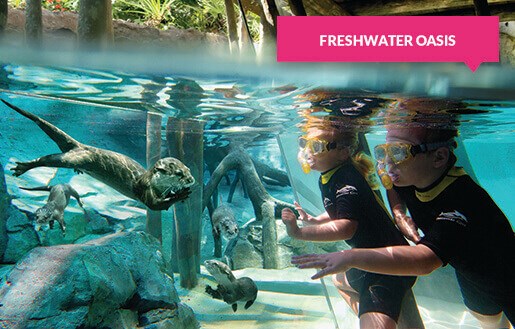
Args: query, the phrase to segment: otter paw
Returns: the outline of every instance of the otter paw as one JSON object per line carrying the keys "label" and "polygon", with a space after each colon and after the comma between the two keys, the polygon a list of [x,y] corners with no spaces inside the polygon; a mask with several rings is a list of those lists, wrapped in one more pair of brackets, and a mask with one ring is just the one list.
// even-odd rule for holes
{"label": "otter paw", "polygon": [[205,292],[209,294],[212,297],[216,299],[222,299],[222,297],[219,291],[212,288],[211,286],[207,285],[206,284]]}
{"label": "otter paw", "polygon": [[211,294],[215,291],[214,290],[211,286],[207,285],[206,284],[205,291],[206,293]]}
{"label": "otter paw", "polygon": [[20,162],[16,162],[16,166],[10,169],[12,172],[13,170],[13,176],[17,177],[21,175],[30,169],[28,165],[25,163]]}

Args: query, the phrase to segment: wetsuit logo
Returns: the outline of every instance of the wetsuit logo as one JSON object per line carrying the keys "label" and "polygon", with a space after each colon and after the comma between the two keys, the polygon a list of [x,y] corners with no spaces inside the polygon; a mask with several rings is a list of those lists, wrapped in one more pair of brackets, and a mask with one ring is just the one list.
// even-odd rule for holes
{"label": "wetsuit logo", "polygon": [[455,222],[455,223],[464,227],[466,227],[468,222],[467,218],[462,214],[456,210],[452,212],[445,212],[447,213],[442,212],[436,219],[437,221],[440,220]]}
{"label": "wetsuit logo", "polygon": [[336,191],[336,197],[338,197],[346,195],[357,195],[358,193],[358,191],[354,186],[346,185]]}
{"label": "wetsuit logo", "polygon": [[329,198],[325,197],[323,201],[325,209],[326,208],[327,208],[331,206],[332,206],[332,202]]}

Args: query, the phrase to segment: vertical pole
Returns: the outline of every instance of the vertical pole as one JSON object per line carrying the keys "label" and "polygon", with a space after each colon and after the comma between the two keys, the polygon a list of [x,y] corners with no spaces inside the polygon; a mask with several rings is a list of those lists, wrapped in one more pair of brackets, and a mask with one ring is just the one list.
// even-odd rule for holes
{"label": "vertical pole", "polygon": [[260,19],[263,30],[262,41],[262,47],[261,53],[266,55],[275,54],[276,46],[277,24],[278,9],[275,3],[275,0],[260,0],[261,4],[262,12],[260,15]]}
{"label": "vertical pole", "polygon": [[80,44],[96,48],[103,48],[112,44],[113,42],[112,7],[111,0],[79,0],[78,38]]}
{"label": "vertical pole", "polygon": [[288,0],[289,5],[292,12],[295,16],[307,16],[307,14],[304,6],[302,0]]}
{"label": "vertical pole", "polygon": [[196,183],[191,189],[191,194],[187,199],[174,205],[175,217],[175,248],[177,263],[181,279],[181,286],[188,289],[196,286],[198,282],[197,273],[200,272],[200,242],[202,227],[202,205],[203,183],[203,135],[204,123],[200,121],[183,119],[169,118],[167,125],[167,139],[170,155],[182,161],[185,165],[189,167]]}
{"label": "vertical pole", "polygon": [[42,39],[42,33],[43,29],[42,20],[42,5],[41,0],[26,0],[26,4],[25,17],[26,18],[25,25],[25,33],[26,39],[29,43],[31,45],[37,46],[41,45]]}
{"label": "vertical pole", "polygon": [[8,0],[0,0],[0,37],[3,33],[3,31],[4,31],[7,24],[8,8]]}
{"label": "vertical pole", "polygon": [[233,0],[224,0],[226,13],[227,23],[227,28],[230,46],[231,53],[239,53],[238,42],[237,28],[236,17],[236,13],[235,13]]}
{"label": "vertical pole", "polygon": [[486,0],[474,0],[474,4],[476,16],[489,16],[491,15],[490,12],[488,5],[488,1]]}
{"label": "vertical pole", "polygon": [[[149,168],[155,164],[155,162],[161,158],[161,116],[151,113],[147,113],[146,134],[146,156],[147,168]],[[162,241],[162,222],[161,211],[155,211],[148,209],[147,212],[146,227],[146,231],[160,241]]]}

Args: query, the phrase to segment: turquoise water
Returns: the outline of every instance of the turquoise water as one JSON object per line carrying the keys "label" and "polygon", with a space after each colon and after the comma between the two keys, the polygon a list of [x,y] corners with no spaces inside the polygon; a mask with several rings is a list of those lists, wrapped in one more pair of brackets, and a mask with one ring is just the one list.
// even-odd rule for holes
{"label": "turquoise water", "polygon": [[[147,122],[150,114],[156,115],[161,124],[157,129],[162,141],[163,153],[167,145],[167,131],[179,129],[168,125],[168,118],[200,120],[204,125],[204,161],[208,164],[204,174],[204,184],[208,182],[211,170],[220,160],[215,152],[238,144],[258,161],[307,183],[314,175],[305,176],[295,167],[296,144],[282,150],[290,160],[283,157],[277,140],[295,139],[301,132],[299,126],[307,119],[302,114],[313,105],[303,95],[322,89],[348,97],[347,103],[327,106],[328,110],[309,114],[318,117],[337,115],[348,117],[366,101],[372,113],[359,121],[371,148],[384,141],[386,120],[406,120],[406,114],[385,111],[398,100],[413,97],[429,97],[462,102],[454,120],[460,127],[459,161],[490,194],[515,227],[515,206],[512,187],[515,183],[515,77],[513,69],[482,65],[474,75],[463,64],[435,65],[412,64],[370,65],[279,65],[271,63],[250,64],[244,61],[233,63],[195,55],[187,58],[180,54],[173,60],[164,60],[164,54],[146,55],[143,64],[138,56],[126,56],[122,62],[118,56],[106,54],[101,58],[63,56],[58,62],[43,54],[38,60],[32,55],[23,55],[19,61],[4,53],[0,76],[0,97],[52,123],[82,143],[128,155],[144,166],[146,162]],[[145,216],[146,207],[83,175],[76,175],[73,170],[35,169],[15,178],[8,172],[16,163],[59,151],[54,143],[34,124],[2,104],[0,111],[0,163],[4,167],[7,190],[13,197],[13,204],[24,211],[33,212],[45,202],[46,196],[37,196],[20,190],[19,186],[37,186],[66,182],[74,185],[86,204],[103,215],[122,221]],[[297,322],[300,328],[305,320],[315,327],[332,327],[332,317],[319,284],[309,283],[309,274],[300,274],[292,269],[275,270],[272,275],[261,269],[244,269],[242,273],[255,279],[262,293],[259,306],[247,310],[265,314],[262,323],[252,325],[245,321],[245,315],[252,319],[253,312],[236,317],[225,303],[206,300],[201,292],[178,291],[191,302],[204,328],[213,328],[236,319],[235,328],[264,328],[287,327]],[[418,282],[416,292],[427,328],[478,328],[477,323],[465,312],[451,274],[445,269]],[[240,187],[236,188],[232,204],[240,228],[255,217],[252,206]],[[355,319],[326,279],[341,329],[356,325]],[[295,286],[274,287],[274,282],[298,282],[307,289],[306,296],[316,296],[317,310],[311,310],[294,297]],[[292,203],[295,192],[291,187],[265,183],[266,191],[279,200]],[[204,220],[201,242],[201,260],[212,258],[213,244],[210,225]],[[226,203],[231,186],[221,182],[220,193]],[[164,215],[163,230],[171,230],[172,222]],[[441,278],[447,282],[441,294],[436,293],[435,286],[442,286]],[[81,214],[74,202],[69,209],[70,213]],[[171,244],[171,235],[163,235],[163,245]],[[73,243],[73,233],[62,242]],[[171,257],[169,249],[163,248],[164,257]],[[234,181],[234,172],[229,172],[229,179]],[[141,222],[134,229],[143,229]]]}

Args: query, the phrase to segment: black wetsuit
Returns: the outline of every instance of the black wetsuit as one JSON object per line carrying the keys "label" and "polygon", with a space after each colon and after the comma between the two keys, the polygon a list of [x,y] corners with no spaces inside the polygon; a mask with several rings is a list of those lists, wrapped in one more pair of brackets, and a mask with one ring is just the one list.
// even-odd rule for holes
{"label": "black wetsuit", "polygon": [[[337,168],[321,174],[319,185],[323,200],[324,206],[331,219],[350,219],[358,222],[357,230],[352,238],[346,241],[351,247],[362,248],[373,248],[397,245],[409,245],[406,241],[391,220],[386,210],[365,179],[354,166],[350,160]],[[366,272],[358,269],[352,269],[346,272],[347,278],[350,284],[360,295],[360,303],[359,316],[368,312],[377,312],[387,314],[397,322],[403,297],[415,282],[415,277],[392,276]]]}
{"label": "black wetsuit", "polygon": [[513,325],[515,321],[515,236],[508,220],[486,191],[478,185],[459,168],[452,168],[449,172],[428,188],[417,192],[414,187],[395,188],[406,204],[414,221],[425,235],[420,242],[432,249],[445,265],[449,263],[454,267],[466,306],[473,311],[486,315],[494,315],[503,310]]}

